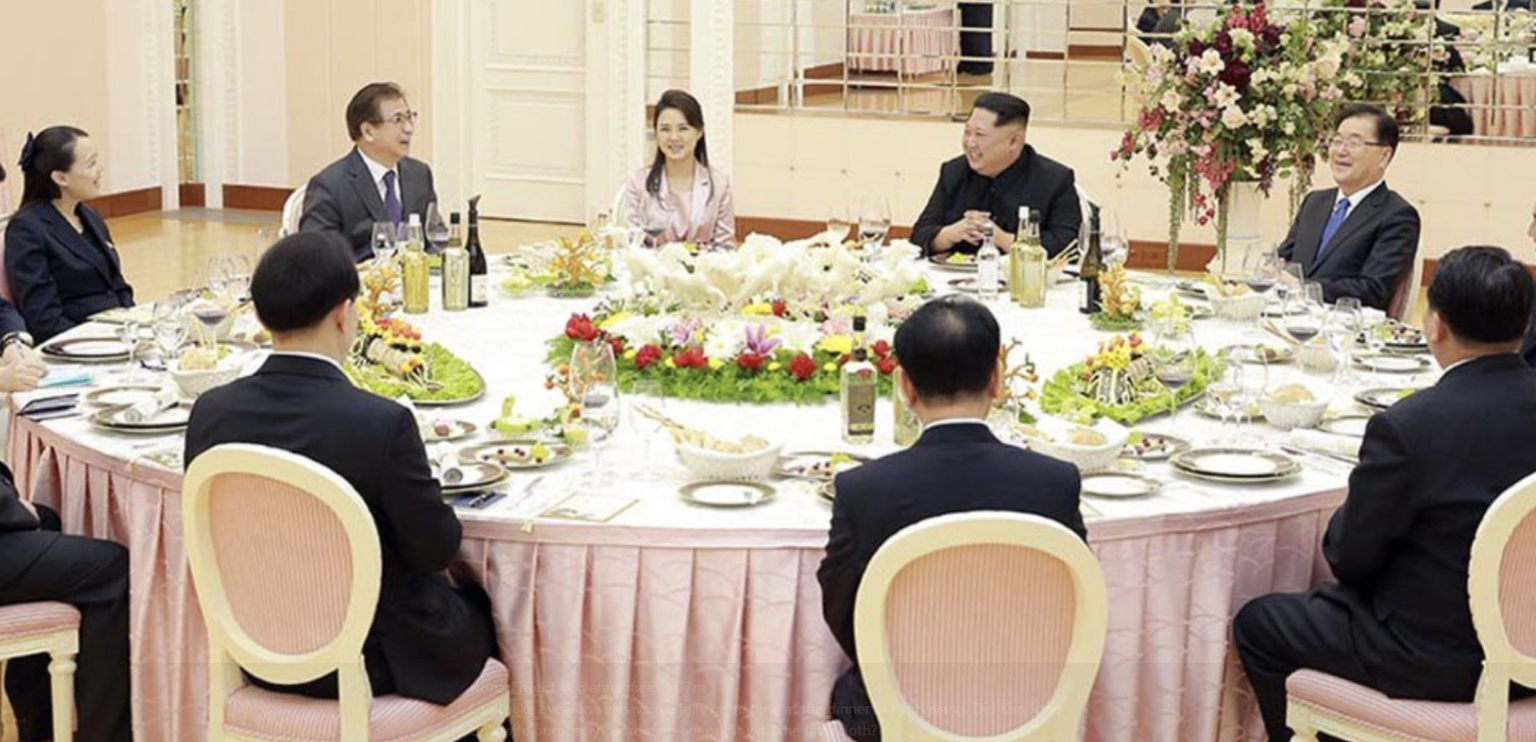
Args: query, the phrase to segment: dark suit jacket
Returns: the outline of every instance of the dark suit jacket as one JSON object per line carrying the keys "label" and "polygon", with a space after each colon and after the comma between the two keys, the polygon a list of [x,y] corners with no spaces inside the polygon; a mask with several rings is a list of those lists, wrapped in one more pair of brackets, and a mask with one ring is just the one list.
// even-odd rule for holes
{"label": "dark suit jacket", "polygon": [[1330,521],[1322,549],[1340,585],[1322,588],[1322,595],[1345,606],[1352,613],[1353,639],[1364,665],[1377,674],[1375,687],[1394,697],[1434,698],[1423,694],[1423,674],[1464,673],[1464,688],[1475,688],[1483,657],[1469,611],[1468,574],[1471,542],[1488,507],[1505,489],[1536,470],[1536,374],[1514,353],[1476,359],[1449,371],[1434,387],[1411,396],[1371,419],[1360,449],[1360,463],[1350,477],[1348,498]]}
{"label": "dark suit jacket", "polygon": [[[306,189],[300,227],[304,231],[329,230],[339,232],[352,244],[356,260],[360,262],[372,256],[371,235],[374,222],[387,221],[384,205],[372,176],[360,153],[355,147],[349,154],[328,166],[309,181]],[[423,162],[407,157],[397,164],[404,219],[408,221],[410,213],[421,214],[424,224],[428,205],[437,201],[431,168]]]}
{"label": "dark suit jacket", "polygon": [[15,487],[12,474],[8,468],[0,463],[0,588],[4,587],[21,574],[51,547],[60,534],[53,532],[43,532],[43,536],[23,539],[7,539],[8,534],[23,532],[31,533],[39,531],[40,522],[34,515],[21,505],[19,495]]}
{"label": "dark suit jacket", "polygon": [[461,525],[430,473],[423,442],[412,413],[394,402],[354,387],[339,369],[321,360],[275,354],[255,375],[203,394],[192,411],[184,459],[190,464],[198,454],[218,444],[236,442],[261,444],[294,452],[333,469],[355,488],[374,516],[382,548],[383,573],[379,604],[365,649],[365,662],[386,661],[399,694],[445,704],[458,696],[479,675],[491,649],[488,616],[477,611],[449,585],[442,573],[453,561],[460,547]]}
{"label": "dark suit jacket", "polygon": [[1536,367],[1536,302],[1533,302],[1532,309],[1531,318],[1527,328],[1526,335],[1520,350],[1520,354],[1528,366]]}
{"label": "dark suit jacket", "polygon": [[[1080,234],[1083,220],[1072,169],[1036,153],[1032,146],[1026,145],[1018,159],[994,179],[974,173],[963,155],[943,163],[938,181],[928,203],[914,225],[911,241],[932,255],[932,242],[941,229],[961,219],[968,210],[988,211],[998,228],[1016,235],[1018,228],[1018,208],[1028,206],[1042,213],[1042,244],[1051,256],[1059,253]],[[956,251],[973,253],[980,249],[980,244],[961,242],[954,247]]]}
{"label": "dark suit jacket", "polygon": [[854,730],[870,720],[839,711],[868,701],[859,672],[853,625],[855,598],[867,565],[879,548],[903,528],[933,517],[959,512],[989,510],[1036,514],[1059,522],[1086,538],[1086,531],[1080,512],[1080,476],[1075,466],[999,442],[983,424],[954,424],[928,429],[911,448],[839,475],[828,546],[817,574],[821,588],[825,621],[855,666],[839,680],[834,694],[833,715],[843,721],[847,731],[858,741],[877,738]]}
{"label": "dark suit jacket", "polygon": [[1383,183],[1351,210],[1319,260],[1317,256],[1322,235],[1335,206],[1338,188],[1315,190],[1305,198],[1287,236],[1279,249],[1279,255],[1286,260],[1301,262],[1307,279],[1322,283],[1326,301],[1332,302],[1341,297],[1358,297],[1364,305],[1386,310],[1402,271],[1410,271],[1419,244],[1420,222],[1417,210]]}
{"label": "dark suit jacket", "polygon": [[85,233],[77,232],[49,201],[28,204],[13,215],[7,228],[5,243],[5,263],[12,295],[30,333],[40,342],[84,322],[93,314],[108,309],[133,305],[133,290],[123,277],[119,258],[104,220],[94,209],[82,204],[76,209]]}

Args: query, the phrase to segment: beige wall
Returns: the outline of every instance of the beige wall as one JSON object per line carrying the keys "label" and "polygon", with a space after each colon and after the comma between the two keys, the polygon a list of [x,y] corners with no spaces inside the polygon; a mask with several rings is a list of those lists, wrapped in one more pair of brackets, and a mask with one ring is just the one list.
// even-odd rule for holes
{"label": "beige wall", "polygon": [[[916,218],[933,188],[940,162],[958,154],[961,125],[952,123],[773,114],[738,114],[735,119],[736,161],[733,181],[738,215],[813,220],[824,220],[834,204],[856,210],[862,193],[883,194],[891,198],[894,222],[909,226]],[[1525,235],[1536,190],[1529,174],[1536,171],[1536,149],[1440,144],[1406,144],[1389,172],[1388,183],[1419,208],[1424,223],[1420,257],[1438,257],[1456,246],[1477,242],[1504,245],[1526,261],[1536,260],[1536,254]],[[1029,141],[1044,154],[1072,166],[1082,187],[1097,201],[1120,216],[1133,240],[1166,239],[1167,189],[1150,176],[1140,160],[1123,171],[1108,156],[1121,137],[1117,130],[1043,125],[1031,126]],[[1261,210],[1261,234],[1268,241],[1282,240],[1288,226],[1284,182]],[[1191,227],[1182,233],[1185,242],[1214,243],[1213,229]],[[1332,185],[1323,171],[1315,185]]]}
{"label": "beige wall", "polygon": [[284,36],[268,43],[281,43],[285,54],[287,163],[288,185],[299,185],[350,148],[345,126],[345,105],[358,88],[371,81],[392,80],[404,86],[413,107],[423,112],[413,143],[413,155],[431,161],[430,140],[434,117],[454,116],[454,112],[430,111],[426,105],[431,99],[430,0],[285,0]]}

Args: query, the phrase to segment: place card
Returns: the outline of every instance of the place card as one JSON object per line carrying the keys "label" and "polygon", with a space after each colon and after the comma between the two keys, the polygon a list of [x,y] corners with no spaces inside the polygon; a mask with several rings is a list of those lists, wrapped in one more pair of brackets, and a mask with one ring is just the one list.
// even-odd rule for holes
{"label": "place card", "polygon": [[608,521],[637,502],[637,498],[592,494],[573,494],[541,513],[541,517],[554,519],[601,523]]}

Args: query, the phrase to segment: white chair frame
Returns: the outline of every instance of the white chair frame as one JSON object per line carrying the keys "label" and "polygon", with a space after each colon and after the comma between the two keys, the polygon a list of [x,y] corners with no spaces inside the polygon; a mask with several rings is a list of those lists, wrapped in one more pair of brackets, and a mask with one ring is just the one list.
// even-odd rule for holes
{"label": "white chair frame", "polygon": [[932,518],[902,529],[878,550],[866,570],[856,597],[854,627],[860,650],[860,666],[873,708],[881,722],[883,738],[905,742],[962,742],[978,739],[952,733],[932,725],[911,709],[901,693],[888,653],[885,608],[890,589],[902,570],[921,557],[952,548],[983,544],[1009,545],[1041,551],[1061,562],[1069,570],[1076,589],[1076,622],[1059,683],[1045,707],[1032,719],[1016,729],[985,738],[986,742],[1075,742],[1102,657],[1107,629],[1108,598],[1104,576],[1095,556],[1076,534],[1054,521],[1037,516],[1009,512],[975,511]]}
{"label": "white chair frame", "polygon": [[[1515,648],[1509,638],[1499,598],[1504,554],[1515,529],[1536,510],[1536,474],[1532,474],[1513,485],[1500,495],[1483,517],[1472,544],[1469,571],[1470,605],[1474,627],[1485,654],[1484,668],[1473,703],[1477,714],[1477,742],[1504,742],[1507,737],[1509,703],[1507,686],[1512,682],[1528,687],[1536,687],[1536,658]],[[1357,742],[1411,742],[1415,740],[1357,724],[1341,716],[1288,699],[1287,722],[1294,732],[1293,742],[1316,742],[1319,733]]]}
{"label": "white chair frame", "polygon": [[304,201],[307,190],[307,185],[296,188],[285,201],[282,212],[282,218],[279,237],[284,237],[298,232],[303,210]]}
{"label": "white chair frame", "polygon": [[[350,484],[336,473],[298,454],[251,444],[224,444],[205,451],[188,467],[183,486],[183,516],[188,561],[209,634],[209,740],[264,742],[261,738],[234,734],[225,728],[225,700],[245,685],[241,668],[271,683],[289,685],[309,682],[336,671],[339,676],[340,742],[362,742],[367,739],[372,693],[363,664],[362,646],[375,614],[381,584],[382,560],[378,532],[368,508]],[[209,500],[215,478],[225,474],[248,474],[272,479],[303,490],[324,504],[339,519],[349,539],[353,565],[351,591],[340,631],[328,644],[305,654],[285,654],[269,649],[244,632],[233,614],[218,566],[209,519]],[[477,731],[482,742],[498,742],[506,737],[500,723],[509,716],[510,699],[503,694],[498,701],[463,717],[442,732],[423,738],[421,742],[450,742]]]}
{"label": "white chair frame", "polygon": [[53,742],[71,742],[73,738],[75,705],[74,682],[77,667],[74,659],[78,653],[78,628],[30,635],[0,642],[0,660],[9,660],[19,657],[45,653],[50,656],[49,670],[52,703]]}

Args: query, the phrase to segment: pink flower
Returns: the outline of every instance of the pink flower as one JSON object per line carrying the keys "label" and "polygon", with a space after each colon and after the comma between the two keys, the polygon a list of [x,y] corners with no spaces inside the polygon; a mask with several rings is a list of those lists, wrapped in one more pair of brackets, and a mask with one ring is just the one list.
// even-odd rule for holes
{"label": "pink flower", "polygon": [[1365,17],[1356,17],[1348,24],[1347,31],[1350,36],[1357,39],[1363,38],[1367,30],[1367,23]]}
{"label": "pink flower", "polygon": [[779,338],[768,338],[766,332],[766,327],[760,323],[746,328],[746,347],[749,352],[759,356],[769,356],[782,342]]}

